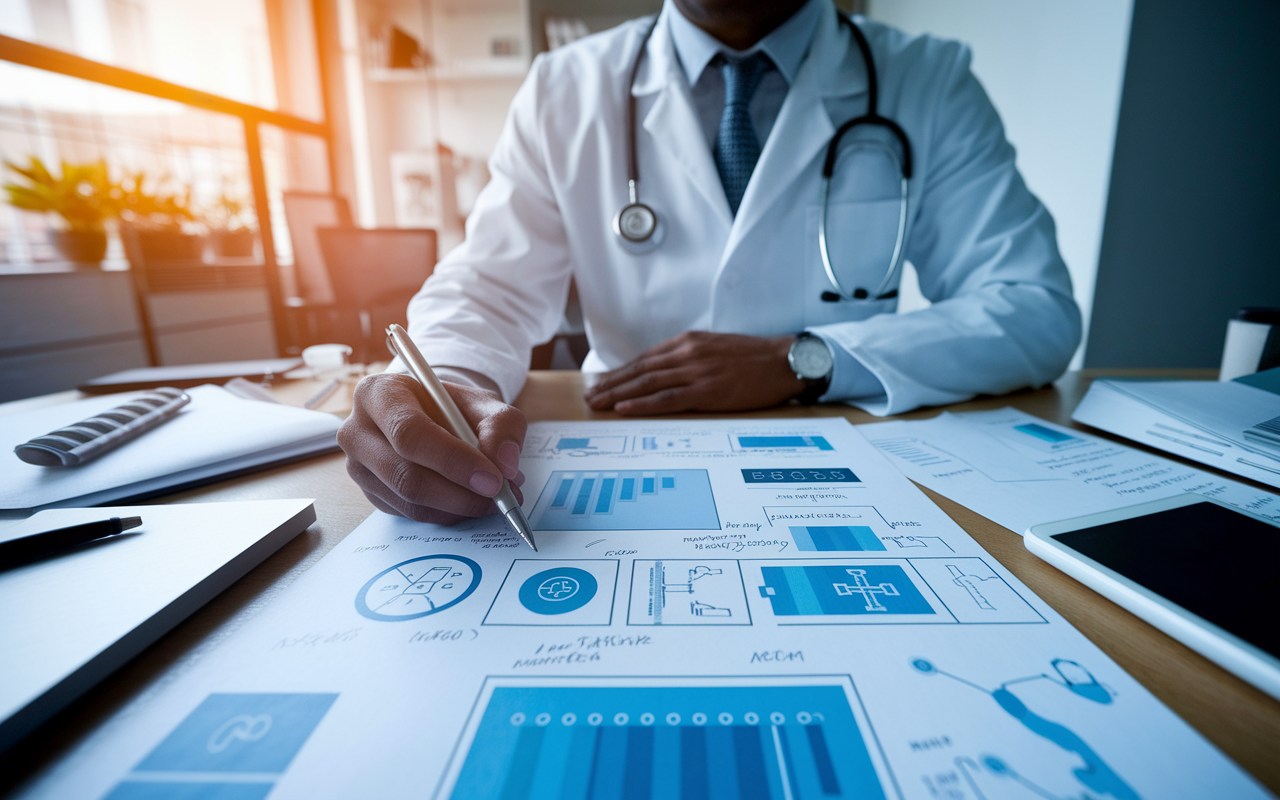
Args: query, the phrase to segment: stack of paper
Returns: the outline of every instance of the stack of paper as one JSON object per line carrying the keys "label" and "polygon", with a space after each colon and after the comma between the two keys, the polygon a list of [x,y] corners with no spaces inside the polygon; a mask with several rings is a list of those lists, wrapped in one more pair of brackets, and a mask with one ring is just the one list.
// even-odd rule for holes
{"label": "stack of paper", "polygon": [[19,444],[127,402],[138,393],[101,396],[6,417],[0,423],[0,509],[7,510],[60,506],[89,506],[143,496],[280,461],[336,449],[336,433],[341,421],[330,414],[243,399],[221,388],[209,385],[188,390],[192,402],[169,422],[83,466],[71,468],[40,467],[20,461],[13,450]]}
{"label": "stack of paper", "polygon": [[1156,448],[1273,486],[1280,487],[1280,446],[1267,443],[1265,426],[1280,416],[1280,395],[1234,381],[1177,381],[1161,382],[1096,380],[1071,419]]}
{"label": "stack of paper", "polygon": [[888,422],[859,426],[859,431],[888,456],[907,477],[1020,534],[1033,525],[1102,512],[1186,493],[1207,495],[1250,512],[1280,521],[1280,497],[1149,453],[1053,424],[1010,407],[1001,410],[941,415],[930,420]]}

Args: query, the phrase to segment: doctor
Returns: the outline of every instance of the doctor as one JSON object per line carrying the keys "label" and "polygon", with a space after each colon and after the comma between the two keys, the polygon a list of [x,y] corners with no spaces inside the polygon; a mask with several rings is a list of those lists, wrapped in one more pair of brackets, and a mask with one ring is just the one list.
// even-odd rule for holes
{"label": "doctor", "polygon": [[[362,380],[340,437],[350,473],[379,509],[443,524],[490,512],[502,475],[516,483],[526,420],[509,405],[525,381],[531,348],[554,335],[575,278],[591,348],[583,370],[606,373],[586,394],[591,407],[627,414],[745,410],[787,402],[846,401],[880,415],[1048,383],[1063,371],[1080,338],[1080,321],[1050,215],[1023,183],[996,112],[970,69],[965,46],[838,15],[830,0],[668,0],[657,18],[637,20],[538,57],[515,99],[490,165],[492,177],[469,217],[466,241],[441,262],[409,307],[410,332],[480,435],[479,452],[463,444],[426,417],[419,388],[404,375],[386,374]],[[931,308],[903,315],[894,314],[902,260],[911,260]]]}

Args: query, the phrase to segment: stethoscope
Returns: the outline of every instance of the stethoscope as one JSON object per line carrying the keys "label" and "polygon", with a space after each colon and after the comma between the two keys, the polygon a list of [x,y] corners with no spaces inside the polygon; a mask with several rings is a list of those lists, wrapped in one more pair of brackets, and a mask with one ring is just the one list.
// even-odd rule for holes
{"label": "stethoscope", "polygon": [[[890,299],[897,296],[897,289],[891,289],[901,260],[906,228],[910,178],[912,174],[912,156],[908,137],[896,122],[877,113],[878,80],[869,45],[860,29],[848,18],[837,12],[837,18],[848,27],[858,47],[866,69],[868,84],[868,105],[866,114],[846,121],[839,127],[828,144],[821,174],[820,193],[821,212],[818,232],[819,250],[826,275],[834,291],[824,291],[821,296],[822,301],[835,302],[842,300]],[[828,247],[827,226],[829,189],[841,140],[851,130],[861,125],[877,126],[888,130],[898,141],[902,148],[899,216],[894,248],[889,266],[874,294],[861,287],[846,293],[834,270]],[[642,245],[650,241],[659,227],[658,216],[652,208],[639,201],[638,192],[639,177],[636,132],[636,99],[632,92],[642,58],[659,18],[655,18],[644,34],[631,69],[628,91],[627,128],[629,202],[615,215],[612,225],[617,237],[632,245]],[[895,160],[894,154],[886,146],[885,151]]]}

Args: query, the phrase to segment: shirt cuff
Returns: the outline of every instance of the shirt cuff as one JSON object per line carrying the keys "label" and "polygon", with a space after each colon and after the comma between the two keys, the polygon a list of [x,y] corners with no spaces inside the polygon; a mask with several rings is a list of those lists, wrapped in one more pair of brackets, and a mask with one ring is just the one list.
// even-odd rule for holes
{"label": "shirt cuff", "polygon": [[[500,395],[497,384],[482,374],[471,370],[457,367],[442,366],[433,368],[433,371],[442,382],[482,389]],[[384,372],[406,374],[410,372],[397,355],[388,365]]]}
{"label": "shirt cuff", "polygon": [[828,390],[819,400],[819,402],[841,401],[856,398],[867,398],[885,395],[885,389],[881,381],[859,360],[852,354],[829,338],[816,331],[808,331],[826,343],[833,357],[833,369]]}

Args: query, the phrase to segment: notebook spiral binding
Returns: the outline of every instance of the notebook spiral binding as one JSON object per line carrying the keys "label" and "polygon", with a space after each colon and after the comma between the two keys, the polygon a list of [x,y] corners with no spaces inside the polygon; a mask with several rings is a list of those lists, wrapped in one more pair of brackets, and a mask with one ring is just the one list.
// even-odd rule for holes
{"label": "notebook spiral binding", "polygon": [[180,389],[165,387],[151,391],[124,404],[74,424],[33,439],[14,448],[21,461],[34,465],[50,467],[74,467],[96,458],[171,419],[190,402],[190,397]]}

